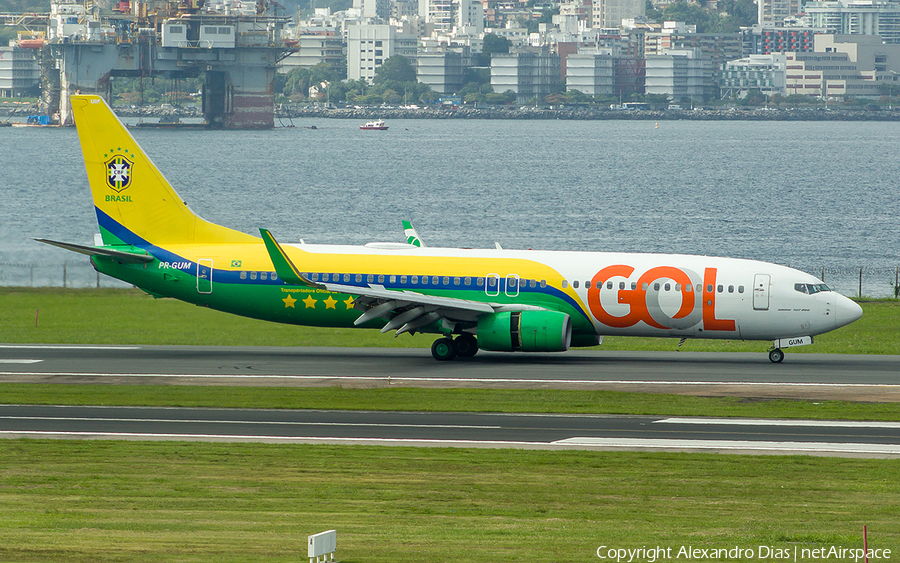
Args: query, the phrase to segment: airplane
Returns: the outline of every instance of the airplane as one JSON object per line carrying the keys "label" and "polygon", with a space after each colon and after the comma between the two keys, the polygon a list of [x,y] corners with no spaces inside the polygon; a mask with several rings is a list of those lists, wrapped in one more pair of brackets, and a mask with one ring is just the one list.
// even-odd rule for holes
{"label": "airplane", "polygon": [[279,243],[266,228],[257,237],[206,221],[190,210],[99,95],[72,95],[72,106],[100,230],[100,240],[91,246],[41,239],[37,240],[89,256],[96,271],[130,283],[155,297],[170,297],[233,314],[282,323],[326,327],[376,328],[396,335],[419,332],[439,335],[430,349],[435,360],[473,357],[478,351],[564,352],[572,347],[598,346],[605,335],[659,337],[772,341],[768,358],[776,364],[784,359],[784,348],[811,344],[815,336],[852,323],[863,315],[860,307],[813,276],[796,269],[760,261],[695,255],[574,251],[448,248],[424,246],[408,222],[404,222],[406,243],[372,243],[362,246]]}

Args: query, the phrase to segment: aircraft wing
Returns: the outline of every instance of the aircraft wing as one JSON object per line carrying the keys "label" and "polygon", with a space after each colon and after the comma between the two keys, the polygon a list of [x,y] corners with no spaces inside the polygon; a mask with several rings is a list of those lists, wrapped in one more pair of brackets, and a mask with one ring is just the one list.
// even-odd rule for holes
{"label": "aircraft wing", "polygon": [[94,247],[36,238],[34,240],[68,250],[90,256],[101,256],[113,258],[123,263],[145,263],[153,261],[155,258],[148,254],[139,254],[131,252],[121,251],[103,247]]}
{"label": "aircraft wing", "polygon": [[259,229],[279,277],[288,283],[319,288],[334,292],[359,296],[355,299],[353,307],[363,312],[353,324],[358,325],[380,318],[387,321],[381,332],[396,330],[397,336],[405,332],[413,333],[418,329],[439,321],[450,323],[472,323],[477,321],[479,315],[508,309],[504,306],[476,301],[429,295],[411,291],[388,290],[382,285],[357,286],[323,282],[314,282],[306,278],[293,263],[268,230]]}

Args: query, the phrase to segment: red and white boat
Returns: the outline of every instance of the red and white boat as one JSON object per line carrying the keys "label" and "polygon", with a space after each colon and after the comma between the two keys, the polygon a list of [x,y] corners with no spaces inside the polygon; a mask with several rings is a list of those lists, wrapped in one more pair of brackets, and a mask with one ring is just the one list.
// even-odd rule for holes
{"label": "red and white boat", "polygon": [[385,121],[381,120],[377,120],[375,121],[371,121],[364,124],[360,126],[360,130],[387,130],[388,126],[386,125]]}

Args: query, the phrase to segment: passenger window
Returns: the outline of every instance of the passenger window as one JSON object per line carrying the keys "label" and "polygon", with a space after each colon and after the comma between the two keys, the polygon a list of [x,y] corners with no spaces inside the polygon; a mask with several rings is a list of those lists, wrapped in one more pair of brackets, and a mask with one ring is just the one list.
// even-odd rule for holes
{"label": "passenger window", "polygon": [[496,287],[498,279],[494,277],[490,277],[488,283],[489,287],[493,288]]}
{"label": "passenger window", "polygon": [[643,291],[647,291],[649,284],[646,282],[645,281],[642,285],[642,289]]}
{"label": "passenger window", "polygon": [[391,275],[389,278],[389,283],[393,284],[396,283],[396,275]]}
{"label": "passenger window", "polygon": [[457,286],[460,285],[461,279],[460,277],[454,277],[453,283]]}
{"label": "passenger window", "polygon": [[362,275],[360,274],[356,274],[355,277],[355,281],[358,282],[362,282]]}
{"label": "passenger window", "polygon": [[567,288],[568,286],[568,284],[566,280],[562,280],[562,285],[561,283],[562,288]]}
{"label": "passenger window", "polygon": [[708,293],[712,293],[713,291],[713,287],[710,283],[708,286],[707,284],[707,288],[706,292]]}
{"label": "passenger window", "polygon": [[267,280],[267,272],[261,272],[260,277],[261,280]]}
{"label": "passenger window", "polygon": [[416,285],[418,284],[418,276],[411,276],[410,280],[411,284]]}
{"label": "passenger window", "polygon": [[378,282],[379,284],[383,284],[385,280],[385,276],[383,275],[379,275],[378,278]]}
{"label": "passenger window", "polygon": [[471,278],[469,277],[465,277],[464,280],[464,285],[469,286],[471,285]]}
{"label": "passenger window", "polygon": [[241,271],[240,274],[240,279],[246,279],[247,277],[247,272],[245,271]]}
{"label": "passenger window", "polygon": [[719,293],[723,293],[724,289],[723,285],[718,285],[717,288],[717,292]]}
{"label": "passenger window", "polygon": [[343,277],[343,281],[346,282],[350,282],[350,275],[348,274],[344,274]]}
{"label": "passenger window", "polygon": [[444,284],[442,285],[447,285],[447,287],[450,283],[450,278],[448,277],[443,277],[442,283]]}
{"label": "passenger window", "polygon": [[636,290],[637,287],[637,283],[636,282],[632,282],[631,285],[631,290]]}
{"label": "passenger window", "polygon": [[271,273],[270,279],[273,280],[273,281],[278,279],[277,276],[277,274],[273,272],[274,273]]}
{"label": "passenger window", "polygon": [[744,286],[740,285],[739,287],[738,285],[738,293],[744,293]]}
{"label": "passenger window", "polygon": [[422,276],[422,285],[428,285],[428,280],[429,280],[428,276]]}
{"label": "passenger window", "polygon": [[681,284],[676,284],[675,287],[675,291],[677,292],[681,292]]}
{"label": "passenger window", "polygon": [[619,283],[619,288],[620,290],[624,290],[626,286],[624,281]]}
{"label": "passenger window", "polygon": [[402,275],[400,279],[402,281],[399,283],[403,284],[406,284],[407,282],[407,277],[406,275]]}
{"label": "passenger window", "polygon": [[484,284],[484,278],[480,278],[480,277],[476,279],[476,284],[478,287],[482,287]]}
{"label": "passenger window", "polygon": [[532,279],[530,280],[529,281],[529,285],[531,288],[535,288],[537,285],[537,284],[536,280]]}
{"label": "passenger window", "polygon": [[684,288],[685,292],[688,293],[692,292],[693,286],[689,284],[686,284]]}
{"label": "passenger window", "polygon": [[547,282],[546,284],[546,280],[541,280],[540,285],[541,288],[546,288]]}
{"label": "passenger window", "polygon": [[318,281],[319,279],[319,274],[317,273],[313,273],[311,277],[311,280],[314,281]]}
{"label": "passenger window", "polygon": [[252,280],[256,280],[257,278],[257,272],[253,271],[254,272],[250,272],[250,279]]}
{"label": "passenger window", "polygon": [[659,291],[660,287],[660,285],[657,281],[657,283],[654,283],[654,289],[655,291]]}
{"label": "passenger window", "polygon": [[607,289],[613,289],[613,282],[609,281],[607,283]]}
{"label": "passenger window", "polygon": [[368,274],[367,277],[367,283],[373,283],[374,281],[374,277],[372,274]]}
{"label": "passenger window", "polygon": [[437,276],[433,276],[431,279],[432,286],[433,285],[439,285],[439,279]]}
{"label": "passenger window", "polygon": [[671,287],[672,286],[668,283],[667,282],[664,286],[664,290],[666,291],[670,291]]}
{"label": "passenger window", "polygon": [[734,293],[734,289],[735,289],[733,285],[729,285],[728,288],[728,293]]}
{"label": "passenger window", "polygon": [[577,280],[573,281],[573,288],[577,289],[578,287],[579,289],[579,282],[580,281]]}

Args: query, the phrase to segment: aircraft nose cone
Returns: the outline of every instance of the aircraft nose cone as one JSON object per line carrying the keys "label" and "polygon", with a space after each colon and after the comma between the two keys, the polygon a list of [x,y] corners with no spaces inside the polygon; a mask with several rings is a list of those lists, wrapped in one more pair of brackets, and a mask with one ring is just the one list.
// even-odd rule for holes
{"label": "aircraft nose cone", "polygon": [[850,299],[844,296],[838,296],[835,306],[835,318],[836,328],[847,325],[859,319],[862,315],[862,308],[856,303]]}

